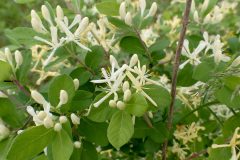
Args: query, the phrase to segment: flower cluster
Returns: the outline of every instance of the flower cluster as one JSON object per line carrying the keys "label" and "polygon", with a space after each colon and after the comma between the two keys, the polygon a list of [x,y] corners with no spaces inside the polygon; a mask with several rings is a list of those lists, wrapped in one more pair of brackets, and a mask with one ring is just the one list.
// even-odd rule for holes
{"label": "flower cluster", "polygon": [[[65,16],[61,7],[57,5],[56,11],[56,15],[52,16],[47,6],[43,5],[41,9],[43,18],[47,23],[49,27],[50,28],[46,28],[43,24],[41,19],[38,15],[35,10],[31,10],[31,23],[34,30],[39,33],[43,34],[42,38],[39,36],[35,36],[34,38],[39,41],[49,46],[51,50],[52,50],[50,54],[44,62],[42,66],[47,66],[52,59],[57,49],[67,43],[71,42],[75,43],[81,48],[90,51],[90,49],[84,45],[81,41],[82,41],[82,35],[86,34],[88,30],[89,21],[88,17],[83,18],[79,15],[76,15],[73,20],[72,23],[69,23],[69,19]],[[47,36],[50,35],[51,39],[47,38],[43,38]]]}
{"label": "flower cluster", "polygon": [[[106,95],[92,105],[96,106],[95,107],[101,106],[100,105],[112,95],[114,95],[113,99],[109,101],[109,106],[112,107],[116,107],[120,109],[124,109],[125,107],[124,101],[125,103],[131,99],[132,91],[134,90],[139,93],[143,95],[147,100],[155,106],[157,106],[156,102],[146,93],[145,93],[143,89],[146,84],[149,84],[162,85],[158,82],[150,79],[149,76],[146,66],[146,65],[141,66],[137,54],[135,54],[131,57],[129,65],[125,64],[120,67],[116,59],[112,55],[110,56],[111,70],[109,73],[103,68],[102,67],[102,72],[104,79],[96,80],[92,80],[91,82],[98,84],[102,83],[106,83],[108,87],[108,88],[105,89],[107,93]],[[119,98],[118,93],[122,91],[123,93],[123,101],[120,101]]]}

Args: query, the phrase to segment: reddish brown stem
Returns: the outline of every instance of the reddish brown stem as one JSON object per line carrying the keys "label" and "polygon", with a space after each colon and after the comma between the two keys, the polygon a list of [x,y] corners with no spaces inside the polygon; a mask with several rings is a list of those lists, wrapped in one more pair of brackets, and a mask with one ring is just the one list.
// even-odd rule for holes
{"label": "reddish brown stem", "polygon": [[[168,119],[167,126],[168,130],[171,130],[172,126],[172,122],[173,118],[174,107],[176,95],[176,88],[178,72],[179,68],[181,52],[183,47],[183,44],[185,37],[190,13],[192,0],[186,0],[186,5],[182,21],[182,29],[180,34],[180,38],[178,42],[178,45],[176,51],[174,62],[173,74],[172,78],[171,93],[171,103],[169,109],[168,115]],[[166,140],[163,145],[162,152],[162,160],[166,160],[168,141],[169,140]]]}

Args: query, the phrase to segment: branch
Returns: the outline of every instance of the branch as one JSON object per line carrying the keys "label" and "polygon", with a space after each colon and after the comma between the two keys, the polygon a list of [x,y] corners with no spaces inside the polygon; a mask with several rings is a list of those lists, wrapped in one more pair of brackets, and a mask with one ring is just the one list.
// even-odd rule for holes
{"label": "branch", "polygon": [[[171,130],[172,126],[172,122],[173,118],[174,107],[176,95],[176,91],[177,77],[179,68],[181,52],[183,47],[183,43],[184,41],[187,28],[189,17],[191,6],[192,0],[186,0],[186,6],[183,17],[182,24],[182,29],[180,34],[180,38],[178,42],[178,44],[174,61],[173,76],[172,80],[171,95],[171,103],[169,109],[167,126],[168,130]],[[163,145],[162,152],[162,159],[165,160],[166,160],[166,156],[168,143],[168,140],[166,140]]]}
{"label": "branch", "polygon": [[188,160],[192,160],[196,158],[198,158],[204,154],[208,153],[207,152],[207,150],[202,150],[202,151],[194,153],[189,157],[185,159]]}

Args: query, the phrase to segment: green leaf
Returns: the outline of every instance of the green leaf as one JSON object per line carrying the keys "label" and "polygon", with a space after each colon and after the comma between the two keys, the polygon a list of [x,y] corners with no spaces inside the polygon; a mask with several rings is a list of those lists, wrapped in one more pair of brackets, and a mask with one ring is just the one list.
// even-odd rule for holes
{"label": "green leaf", "polygon": [[132,30],[130,26],[126,25],[125,22],[117,18],[113,17],[108,17],[109,22],[115,26],[115,27],[126,30]]}
{"label": "green leaf", "polygon": [[104,56],[104,49],[102,47],[98,46],[94,46],[90,49],[93,51],[89,52],[88,53],[85,58],[85,61],[86,65],[93,69],[98,69],[102,62],[103,62]]}
{"label": "green leaf", "polygon": [[96,149],[96,147],[95,147],[90,143],[86,141],[84,141],[83,140],[82,145],[80,149],[77,149],[75,148],[73,153],[70,159],[71,160],[96,160],[98,159],[98,155]]}
{"label": "green leaf", "polygon": [[82,90],[78,90],[77,92],[76,90],[76,93],[72,101],[70,110],[73,111],[79,111],[77,110],[81,111],[87,108],[91,105],[93,98],[92,100],[93,94],[93,93],[86,91]]}
{"label": "green leaf", "polygon": [[0,158],[1,160],[5,160],[8,152],[12,143],[13,139],[13,137],[11,137],[9,138],[4,140],[0,142]]}
{"label": "green leaf", "polygon": [[148,134],[150,132],[150,128],[149,127],[143,119],[144,118],[136,118],[135,120],[134,129],[134,133],[133,138],[145,138]]}
{"label": "green leaf", "polygon": [[68,94],[68,103],[64,105],[62,105],[61,110],[64,111],[68,110],[69,109],[69,105],[71,102],[72,98],[73,98],[75,93],[75,89],[74,84],[72,78],[66,75],[62,75],[55,77],[51,83],[49,87],[49,91],[48,94],[49,100],[52,106],[56,107],[58,104],[60,100],[59,101],[60,92],[61,90],[65,90]]}
{"label": "green leaf", "polygon": [[235,108],[239,108],[240,106],[239,107],[240,101],[240,96],[238,95],[234,95],[236,96],[232,95],[235,93],[233,91],[226,87],[222,87],[222,88],[215,91],[215,94],[214,94],[218,101],[228,106],[229,107]]}
{"label": "green leaf", "polygon": [[234,115],[225,121],[222,129],[223,136],[226,138],[228,138],[233,135],[236,128],[240,126],[240,113],[236,113],[238,114]]}
{"label": "green leaf", "polygon": [[70,158],[73,151],[73,145],[72,141],[66,131],[62,129],[59,133],[58,131],[57,133],[54,139],[53,138],[52,147],[52,154],[53,160],[66,160]]}
{"label": "green leaf", "polygon": [[213,73],[213,70],[215,66],[215,64],[213,61],[209,62],[211,61],[206,61],[204,62],[203,62],[196,67],[193,73],[193,77],[196,81],[197,80],[204,82],[207,82],[211,77]]}
{"label": "green leaf", "polygon": [[122,38],[120,42],[120,46],[123,51],[131,54],[145,54],[145,49],[140,40],[136,37],[131,36],[127,36],[123,38]]}
{"label": "green leaf", "polygon": [[107,131],[107,135],[110,143],[116,148],[118,149],[125,144],[130,140],[134,132],[134,127],[133,125],[131,116],[127,113],[123,111],[117,111],[112,117]]}
{"label": "green leaf", "polygon": [[145,114],[144,113],[147,111],[148,107],[148,104],[144,97],[145,96],[140,95],[142,94],[136,93],[134,94],[133,94],[131,99],[130,100],[130,101],[125,103],[126,105],[126,111],[133,115],[137,116],[141,116]]}
{"label": "green leaf", "polygon": [[17,72],[18,79],[21,85],[22,84],[26,84],[26,82],[28,79],[29,74],[31,67],[32,60],[32,56],[31,52],[22,52],[23,58],[23,62],[21,66],[20,67],[20,68]]}
{"label": "green leaf", "polygon": [[42,154],[33,159],[34,160],[48,160],[45,154]]}
{"label": "green leaf", "polygon": [[[111,95],[108,99],[103,102],[100,106],[96,108],[92,106],[92,108],[90,114],[88,116],[89,119],[96,122],[105,122],[105,121],[110,119],[115,111],[117,110],[108,106],[110,105],[108,104],[110,99],[112,99],[112,97]],[[104,96],[107,94],[104,93],[100,93],[102,94],[97,95],[94,101],[95,102],[96,102]]]}
{"label": "green leaf", "polygon": [[190,86],[196,83],[197,81],[192,78],[193,70],[193,69],[192,65],[188,64],[187,64],[184,68],[180,70],[178,74],[178,78],[177,85],[180,86],[185,87]]}
{"label": "green leaf", "polygon": [[11,71],[11,67],[7,62],[1,61],[0,62],[0,74],[1,72],[0,77],[0,82],[1,82],[9,78],[10,76]]}
{"label": "green leaf", "polygon": [[17,3],[22,4],[29,3],[34,1],[36,0],[13,0]]}
{"label": "green leaf", "polygon": [[17,128],[17,127],[21,127],[23,125],[25,118],[24,114],[21,110],[17,110],[17,109],[13,103],[8,99],[4,98],[0,98],[0,117],[8,124],[12,127]]}
{"label": "green leaf", "polygon": [[223,81],[224,83],[229,89],[234,90],[239,86],[240,86],[240,77],[234,76],[227,76],[229,77],[224,77]]}
{"label": "green leaf", "polygon": [[73,79],[77,78],[79,81],[80,86],[84,85],[89,79],[92,75],[91,73],[84,68],[80,67],[72,71],[70,75]]}
{"label": "green leaf", "polygon": [[155,124],[153,128],[149,131],[149,135],[151,139],[155,142],[160,143],[164,142],[168,137],[168,130],[166,124],[162,122],[159,122]]}
{"label": "green leaf", "polygon": [[238,38],[237,37],[233,37],[228,39],[228,44],[232,52],[234,53],[238,51],[239,51],[240,47],[240,43]]}
{"label": "green leaf", "polygon": [[37,127],[33,127],[26,130],[17,136],[14,140],[7,157],[8,160],[25,160],[34,158],[37,155],[41,152],[42,152],[45,147],[51,142],[54,135],[54,133],[53,129],[47,129],[43,126],[35,126]]}
{"label": "green leaf", "polygon": [[104,1],[96,4],[96,7],[98,11],[102,14],[104,14],[108,16],[118,16],[119,14],[119,5],[116,1],[108,0],[109,1]]}
{"label": "green leaf", "polygon": [[[147,85],[143,88],[145,88],[144,90],[157,104],[157,108],[158,106],[161,110],[162,109],[169,106],[170,104],[171,99],[170,94],[166,89],[160,86],[154,85]],[[151,104],[150,101],[149,104]]]}
{"label": "green leaf", "polygon": [[152,52],[159,51],[164,49],[169,46],[170,42],[169,39],[165,38],[163,39],[161,39],[157,41],[149,47],[149,51]]}
{"label": "green leaf", "polygon": [[82,118],[81,123],[78,129],[79,130],[79,134],[85,137],[87,141],[89,141],[101,146],[105,146],[108,145],[107,130],[108,124],[106,122],[100,123],[98,123],[84,119],[83,120]]}

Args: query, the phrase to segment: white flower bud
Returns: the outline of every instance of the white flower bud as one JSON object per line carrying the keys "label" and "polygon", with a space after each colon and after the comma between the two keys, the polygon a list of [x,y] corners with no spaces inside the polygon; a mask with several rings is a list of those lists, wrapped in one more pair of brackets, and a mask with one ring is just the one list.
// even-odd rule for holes
{"label": "white flower bud", "polygon": [[62,127],[61,123],[56,123],[54,126],[54,131],[58,132],[61,131]]}
{"label": "white flower bud", "polygon": [[35,10],[32,10],[31,13],[31,23],[33,28],[36,32],[43,33],[43,34],[47,33],[47,31],[43,25],[41,20],[39,16],[38,15]]}
{"label": "white flower bud", "polygon": [[135,54],[131,57],[129,66],[132,67],[136,65],[138,61],[138,57],[137,54]]}
{"label": "white flower bud", "polygon": [[123,92],[124,92],[129,89],[130,86],[128,81],[125,81],[123,84],[122,88]]}
{"label": "white flower bud", "polygon": [[50,29],[51,36],[52,40],[52,42],[54,45],[58,45],[58,31],[57,27],[51,26]]}
{"label": "white flower bud", "polygon": [[116,101],[112,100],[109,101],[109,106],[113,108],[115,108],[117,106]]}
{"label": "white flower bud", "polygon": [[8,62],[8,63],[12,65],[13,63],[13,59],[12,54],[9,48],[5,48],[5,56]]}
{"label": "white flower bud", "polygon": [[67,122],[68,120],[66,116],[60,116],[59,118],[59,122],[62,124]]}
{"label": "white flower bud", "polygon": [[153,4],[152,2],[152,4],[147,17],[151,16],[151,17],[155,16],[155,15],[157,11],[157,7],[158,9],[157,4],[155,1]]}
{"label": "white flower bud", "polygon": [[80,36],[81,33],[86,29],[89,24],[89,18],[88,17],[84,17],[81,21],[77,29],[74,34],[76,36]]}
{"label": "white flower bud", "polygon": [[47,114],[46,112],[42,111],[40,111],[37,115],[40,120],[44,120],[46,118]]}
{"label": "white flower bud", "polygon": [[18,135],[22,133],[24,130],[18,130],[17,133]]}
{"label": "white flower bud", "polygon": [[149,111],[148,114],[149,118],[151,118],[152,120],[153,116],[153,115],[151,111]]}
{"label": "white flower bud", "polygon": [[126,15],[126,6],[125,2],[122,2],[119,9],[119,13],[122,20],[124,20]]}
{"label": "white flower bud", "polygon": [[125,17],[125,23],[130,26],[132,26],[132,17],[130,12],[128,12]]}
{"label": "white flower bud", "polygon": [[60,98],[59,96],[60,100],[60,104],[63,105],[67,103],[68,101],[68,94],[65,90],[61,90],[60,93]]}
{"label": "white flower bud", "polygon": [[0,141],[8,137],[10,133],[9,129],[3,124],[0,124]]}
{"label": "white flower bud", "polygon": [[56,8],[56,15],[59,20],[62,20],[64,17],[64,13],[61,7],[61,6],[58,5]]}
{"label": "white flower bud", "polygon": [[16,66],[17,64],[16,68],[19,68],[19,65],[20,67],[23,62],[23,58],[21,52],[18,51],[18,50],[16,52],[15,50],[15,54],[14,52],[15,56]]}
{"label": "white flower bud", "polygon": [[143,16],[146,6],[146,0],[139,0],[139,4],[141,11],[141,16]]}
{"label": "white flower bud", "polygon": [[117,69],[120,68],[116,59],[114,56],[110,55],[109,60],[112,66],[115,66],[113,67]]}
{"label": "white flower bud", "polygon": [[46,128],[50,128],[54,126],[53,120],[48,116],[44,119],[43,123]]}
{"label": "white flower bud", "polygon": [[124,102],[120,101],[118,101],[117,104],[117,108],[120,110],[124,110],[125,108],[126,107]]}
{"label": "white flower bud", "polygon": [[144,66],[143,64],[142,68],[142,72],[145,73],[147,69],[145,64]]}
{"label": "white flower bud", "polygon": [[128,102],[131,98],[131,94],[132,95],[130,90],[129,89],[124,92],[124,97],[123,98],[124,102]]}
{"label": "white flower bud", "polygon": [[47,103],[45,99],[38,91],[34,90],[32,91],[31,92],[31,96],[37,103],[42,104],[46,104]]}
{"label": "white flower bud", "polygon": [[78,79],[74,79],[73,81],[75,89],[75,90],[79,90],[78,89],[80,85],[80,83]]}
{"label": "white flower bud", "polygon": [[202,13],[203,12],[207,9],[209,4],[209,0],[204,0],[204,2],[201,8]]}
{"label": "white flower bud", "polygon": [[72,113],[70,117],[71,117],[71,120],[73,124],[78,125],[80,124],[80,118],[73,113]]}
{"label": "white flower bud", "polygon": [[194,15],[194,21],[198,23],[199,23],[199,18],[198,13],[199,12],[195,11],[193,17]]}
{"label": "white flower bud", "polygon": [[27,111],[31,116],[35,116],[36,115],[35,111],[32,106],[27,106],[26,111],[27,109]]}
{"label": "white flower bud", "polygon": [[81,146],[81,142],[77,141],[74,142],[74,147],[76,148],[80,148]]}
{"label": "white flower bud", "polygon": [[51,20],[51,16],[49,11],[47,7],[44,5],[42,5],[41,9],[43,17],[52,27],[53,25],[53,24]]}

